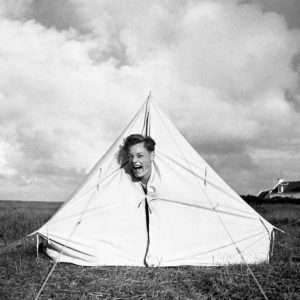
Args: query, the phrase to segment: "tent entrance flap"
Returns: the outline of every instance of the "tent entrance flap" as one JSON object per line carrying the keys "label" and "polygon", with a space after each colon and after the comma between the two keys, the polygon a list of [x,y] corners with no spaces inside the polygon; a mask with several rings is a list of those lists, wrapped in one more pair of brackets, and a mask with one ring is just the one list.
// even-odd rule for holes
{"label": "tent entrance flap", "polygon": [[147,186],[141,185],[143,190],[145,194],[144,205],[145,203],[145,218],[146,222],[147,240],[146,249],[143,261],[145,266],[147,267],[149,266],[147,262],[147,258],[149,250],[150,244],[150,210],[147,197]]}

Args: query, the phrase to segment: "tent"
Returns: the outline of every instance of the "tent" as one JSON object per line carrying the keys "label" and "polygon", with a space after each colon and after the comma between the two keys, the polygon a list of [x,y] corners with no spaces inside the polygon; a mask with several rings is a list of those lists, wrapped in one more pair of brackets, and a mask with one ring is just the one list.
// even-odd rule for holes
{"label": "tent", "polygon": [[[37,235],[47,243],[46,248],[47,254],[56,261],[88,266],[116,265],[133,266],[223,265],[242,263],[260,263],[269,261],[274,227],[249,206],[240,196],[229,187],[191,146],[156,104],[148,98],[128,126],[95,165],[79,188],[43,226],[36,231]],[[156,142],[156,148],[151,177],[148,183],[148,195],[145,194],[139,182],[134,182],[125,170],[126,161],[120,161],[120,150],[125,138],[132,133],[140,133],[151,136]],[[146,214],[145,207],[149,207],[149,222],[146,222]]]}

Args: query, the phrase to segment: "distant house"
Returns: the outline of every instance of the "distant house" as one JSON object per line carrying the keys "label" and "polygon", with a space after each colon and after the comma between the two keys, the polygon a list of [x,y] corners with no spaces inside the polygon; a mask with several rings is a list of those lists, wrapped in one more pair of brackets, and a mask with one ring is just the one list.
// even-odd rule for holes
{"label": "distant house", "polygon": [[287,181],[283,179],[279,179],[277,183],[272,189],[259,192],[257,196],[260,198],[268,199],[276,197],[278,197],[299,198],[300,200],[300,181]]}

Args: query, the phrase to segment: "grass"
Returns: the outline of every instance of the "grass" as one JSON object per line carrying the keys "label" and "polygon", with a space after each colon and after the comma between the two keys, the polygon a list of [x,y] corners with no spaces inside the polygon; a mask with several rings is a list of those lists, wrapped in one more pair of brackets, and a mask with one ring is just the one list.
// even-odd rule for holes
{"label": "grass", "polygon": [[[179,299],[263,299],[252,278],[244,265],[239,265],[223,267],[194,267],[190,266],[162,268],[114,267],[81,267],[69,264],[58,264],[40,298],[49,300],[60,299]],[[270,264],[252,265],[252,269],[267,295],[269,299],[300,299],[300,204],[255,204],[255,208],[267,219],[287,233],[277,233],[273,259]],[[48,259],[42,256],[38,259],[36,258],[34,241],[29,239],[17,247],[13,248],[0,256],[0,299],[33,299],[52,264]],[[0,202],[0,242],[4,245],[20,238],[36,229],[48,219],[58,208],[59,204],[39,203]]]}

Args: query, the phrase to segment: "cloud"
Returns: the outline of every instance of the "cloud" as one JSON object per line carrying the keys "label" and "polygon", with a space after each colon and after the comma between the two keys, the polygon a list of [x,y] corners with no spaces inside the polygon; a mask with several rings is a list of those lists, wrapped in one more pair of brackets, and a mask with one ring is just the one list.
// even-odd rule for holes
{"label": "cloud", "polygon": [[9,0],[5,1],[0,2],[0,15],[5,18],[6,17],[14,19],[20,19],[24,18],[29,11],[30,10],[30,6],[33,2],[33,0]]}
{"label": "cloud", "polygon": [[284,16],[289,26],[293,28],[294,27],[300,27],[299,15],[300,13],[300,4],[298,0],[288,0],[284,1],[278,0],[250,0],[246,2],[254,3],[259,6],[265,11],[273,11],[279,13],[283,16]]}
{"label": "cloud", "polygon": [[3,141],[1,141],[0,144],[0,176],[5,177],[10,177],[17,173],[17,171],[8,165],[7,153],[8,153],[14,150],[10,144]]}
{"label": "cloud", "polygon": [[[246,193],[259,189],[260,182],[269,180],[273,173],[264,170],[272,160],[263,165],[260,153],[271,153],[270,144],[279,148],[284,146],[278,142],[278,135],[289,140],[299,140],[293,129],[299,126],[297,107],[299,103],[299,64],[296,58],[300,48],[300,35],[298,30],[289,28],[284,17],[274,12],[266,12],[257,4],[242,4],[237,1],[127,1],[98,1],[65,0],[61,3],[43,0],[44,1],[10,1],[0,6],[0,117],[0,161],[2,181],[12,180],[0,192],[8,197],[27,197],[38,200],[42,187],[47,187],[48,199],[63,199],[117,136],[133,115],[151,89],[155,99],[194,146],[238,191]],[[290,153],[283,149],[286,164]],[[254,170],[261,170],[258,176]]]}

